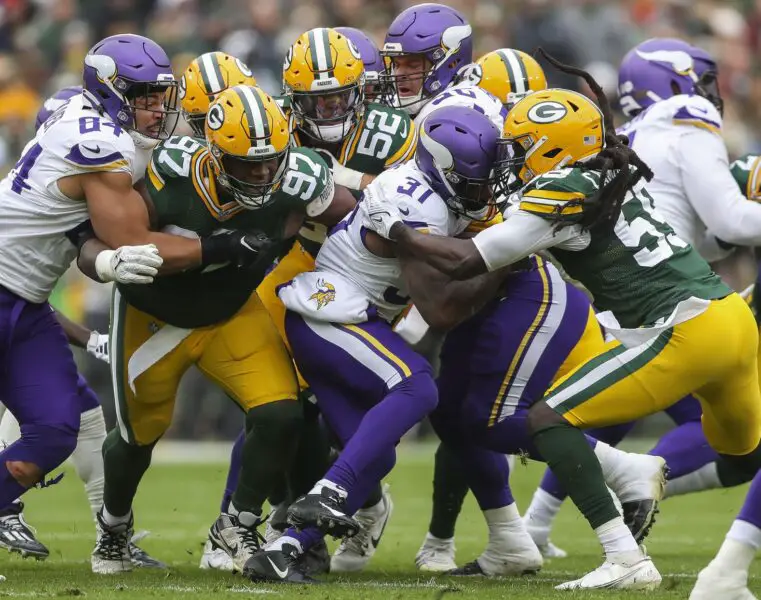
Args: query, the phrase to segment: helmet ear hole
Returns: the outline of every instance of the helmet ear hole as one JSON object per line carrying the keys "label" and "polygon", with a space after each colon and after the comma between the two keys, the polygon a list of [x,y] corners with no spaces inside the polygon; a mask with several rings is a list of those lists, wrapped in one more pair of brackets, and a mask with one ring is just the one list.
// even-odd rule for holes
{"label": "helmet ear hole", "polygon": [[579,106],[571,101],[568,101],[568,105],[571,107],[574,112],[578,112],[579,108]]}
{"label": "helmet ear hole", "polygon": [[557,147],[548,151],[543,154],[546,158],[553,158],[557,156],[562,150],[561,148]]}

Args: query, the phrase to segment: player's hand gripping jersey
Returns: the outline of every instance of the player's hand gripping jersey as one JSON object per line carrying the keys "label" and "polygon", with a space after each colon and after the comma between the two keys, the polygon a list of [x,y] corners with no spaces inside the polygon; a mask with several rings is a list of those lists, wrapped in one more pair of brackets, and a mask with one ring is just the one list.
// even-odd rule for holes
{"label": "player's hand gripping jersey", "polygon": [[[370,252],[364,243],[368,231],[359,207],[334,228],[318,254],[315,272],[302,274],[295,279],[292,284],[281,289],[280,297],[286,307],[314,319],[349,323],[365,320],[369,306],[375,306],[382,318],[392,321],[410,302],[397,258],[382,258]],[[438,194],[433,191],[412,161],[378,177],[365,191],[365,195],[376,195],[397,206],[409,226],[433,235],[456,236],[466,229],[471,220],[454,215]]]}
{"label": "player's hand gripping jersey", "polygon": [[[189,137],[174,136],[165,141],[155,149],[146,177],[149,193],[155,208],[155,226],[162,231],[192,237],[203,237],[222,229],[256,229],[262,231],[275,243],[268,258],[274,259],[285,248],[284,229],[288,218],[292,211],[315,216],[325,209],[333,198],[333,183],[331,174],[324,160],[312,150],[301,148],[290,151],[288,168],[280,186],[267,206],[257,210],[246,210],[217,184],[211,172],[210,155],[203,141]],[[261,280],[268,263],[266,258],[261,260],[261,269],[247,271],[230,264],[219,265],[160,278],[149,286],[120,286],[120,293],[135,307],[173,325],[186,328],[204,327],[231,318],[247,300]]]}
{"label": "player's hand gripping jersey", "polygon": [[42,302],[46,300],[59,278],[68,268],[77,253],[77,248],[69,238],[75,230],[89,219],[87,205],[84,199],[72,200],[58,190],[58,180],[68,176],[98,172],[130,172],[134,183],[141,178],[150,155],[149,151],[137,150],[129,133],[95,108],[82,94],[74,97],[51,115],[24,149],[20,159],[0,184],[0,284],[31,302]]}

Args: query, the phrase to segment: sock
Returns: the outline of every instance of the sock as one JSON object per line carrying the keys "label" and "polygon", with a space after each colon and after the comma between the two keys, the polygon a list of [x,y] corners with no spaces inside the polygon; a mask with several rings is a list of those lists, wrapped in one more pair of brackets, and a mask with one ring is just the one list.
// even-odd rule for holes
{"label": "sock", "polygon": [[642,555],[637,544],[627,526],[625,525],[622,517],[618,516],[610,521],[594,529],[604,550],[607,560],[617,563],[634,561]]}
{"label": "sock", "polygon": [[108,525],[112,526],[116,526],[127,523],[130,521],[132,514],[131,509],[125,514],[121,516],[114,515],[108,511],[104,505],[102,512],[103,519]]}
{"label": "sock", "polygon": [[[393,453],[396,445],[406,432],[435,408],[438,398],[437,388],[429,372],[419,372],[411,375],[393,387],[386,396],[366,413],[360,422],[358,428],[324,478],[340,485],[350,491],[367,467],[381,455]],[[387,473],[381,473],[376,482],[383,478]]]}
{"label": "sock", "polygon": [[[535,492],[530,505],[524,517],[525,525],[532,530],[532,536],[537,545],[542,546],[547,545],[551,528],[554,520],[561,508],[563,500],[558,499],[541,488],[538,488]],[[545,474],[552,472],[548,469]]]}
{"label": "sock", "polygon": [[[748,491],[742,508],[737,518],[740,521],[755,527],[757,530],[761,529],[761,470],[754,478],[752,483]],[[758,549],[758,539],[756,536],[752,541],[748,538],[749,543],[755,544],[755,548]],[[745,541],[745,538],[739,537],[738,539]]]}
{"label": "sock", "polygon": [[117,516],[128,516],[139,484],[145,472],[150,465],[152,452],[155,443],[145,446],[132,445],[123,440],[117,427],[108,433],[103,445],[103,456],[105,481],[103,499],[109,514]]}
{"label": "sock", "polygon": [[21,436],[19,423],[11,412],[7,410],[4,410],[0,419],[0,439],[1,439],[8,443],[18,440]]}
{"label": "sock", "polygon": [[383,493],[382,488],[382,482],[379,482],[371,491],[365,502],[362,506],[362,510],[368,510],[380,505],[382,498]]}
{"label": "sock", "polygon": [[553,473],[549,468],[545,470],[539,489],[561,502],[568,496],[562,486]]}
{"label": "sock", "polygon": [[672,479],[670,474],[665,488],[664,499],[670,497],[723,487],[717,468],[718,463],[714,461],[701,467],[694,471],[677,478]]}
{"label": "sock", "polygon": [[469,490],[467,479],[463,471],[462,467],[450,445],[440,443],[435,454],[432,503],[432,510],[429,531],[432,536],[441,539],[449,539],[454,536],[456,523],[466,496]]}
{"label": "sock", "polygon": [[265,546],[264,550],[281,550],[284,544],[291,544],[296,548],[299,554],[306,552],[313,546],[319,542],[324,538],[323,534],[315,527],[311,527],[298,531],[294,528],[288,528],[281,537]]}
{"label": "sock", "polygon": [[227,512],[234,492],[238,485],[240,474],[243,450],[243,445],[245,441],[246,433],[244,428],[236,438],[231,451],[230,460],[224,493],[220,507],[220,512],[224,513]]}
{"label": "sock", "polygon": [[761,529],[745,521],[735,520],[711,565],[713,567],[719,568],[722,572],[731,571],[740,571],[746,573],[746,578],[750,567],[761,545]]}
{"label": "sock", "polygon": [[234,501],[231,501],[228,508],[229,514],[235,516],[244,527],[254,527],[261,523],[261,512],[258,513],[243,509],[239,509],[236,505]]}
{"label": "sock", "polygon": [[620,516],[606,487],[602,467],[588,441],[582,432],[568,424],[559,424],[537,431],[532,437],[537,448],[581,512],[595,530]]}
{"label": "sock", "polygon": [[104,484],[104,461],[102,451],[104,442],[106,438],[106,432],[103,409],[99,406],[81,414],[80,427],[76,448],[72,454],[71,458],[78,476],[82,480],[93,517],[103,504]]}
{"label": "sock", "polygon": [[669,468],[669,479],[676,479],[693,472],[717,460],[719,454],[708,444],[700,422],[687,422],[673,429],[660,438],[657,444],[648,454],[663,457]]}
{"label": "sock", "polygon": [[716,462],[716,473],[721,487],[733,487],[744,484],[753,479],[753,475],[749,470],[732,458],[720,455]]}
{"label": "sock", "polygon": [[263,505],[283,473],[288,472],[291,467],[297,449],[303,421],[302,409],[299,403],[293,400],[283,400],[269,403],[251,409],[246,416],[246,438],[243,444],[242,452],[240,478],[232,498],[233,503],[242,510],[261,515]]}
{"label": "sock", "polygon": [[514,502],[506,506],[482,511],[487,525],[490,539],[497,534],[503,533],[506,528],[523,529],[523,522],[516,503]]}

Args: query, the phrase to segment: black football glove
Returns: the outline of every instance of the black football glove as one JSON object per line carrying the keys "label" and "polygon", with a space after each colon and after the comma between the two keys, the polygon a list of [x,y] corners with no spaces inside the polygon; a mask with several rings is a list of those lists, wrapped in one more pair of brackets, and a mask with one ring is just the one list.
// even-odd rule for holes
{"label": "black football glove", "polygon": [[264,233],[255,230],[247,231],[239,231],[225,231],[202,239],[202,262],[203,266],[230,262],[240,267],[248,267],[256,263],[262,253],[266,255],[273,243]]}

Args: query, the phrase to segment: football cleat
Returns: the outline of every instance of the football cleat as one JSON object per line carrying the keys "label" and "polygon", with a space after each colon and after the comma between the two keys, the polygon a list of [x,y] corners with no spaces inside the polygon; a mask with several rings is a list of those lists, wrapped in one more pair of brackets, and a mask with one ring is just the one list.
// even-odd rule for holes
{"label": "football cleat", "polygon": [[502,526],[490,531],[489,541],[485,550],[476,560],[469,563],[463,567],[449,572],[450,575],[463,576],[485,575],[490,577],[501,576],[515,576],[537,573],[543,567],[543,559],[536,545],[526,530],[521,519],[518,519],[519,527]]}
{"label": "football cleat", "polygon": [[325,534],[337,538],[354,536],[360,529],[360,524],[353,518],[346,514],[345,499],[335,490],[323,486],[319,494],[310,493],[301,497],[288,508],[288,523],[300,530],[315,526]]}
{"label": "football cleat", "polygon": [[554,589],[561,590],[596,589],[616,589],[653,590],[659,587],[661,580],[661,576],[650,558],[643,555],[639,560],[630,564],[623,563],[619,564],[606,561],[598,568],[579,579],[558,585]]}
{"label": "football cleat", "polygon": [[244,576],[254,582],[300,583],[305,584],[317,582],[306,573],[296,548],[290,544],[284,544],[281,550],[260,551],[254,554],[246,563],[242,571]]}
{"label": "football cleat", "polygon": [[748,588],[748,572],[741,570],[729,570],[713,567],[711,563],[699,573],[696,583],[690,595],[688,600],[759,600]]}
{"label": "football cleat", "polygon": [[621,467],[610,479],[607,483],[621,502],[624,521],[631,532],[637,543],[641,543],[648,535],[658,512],[659,503],[663,496],[668,469],[664,459],[656,456],[635,454],[628,454],[627,460],[623,461]]}
{"label": "football cleat", "polygon": [[263,538],[256,528],[261,521],[250,527],[244,526],[234,514],[222,513],[209,530],[209,539],[213,545],[227,553],[232,561],[232,572],[241,572],[248,559],[260,550]]}
{"label": "football cleat", "polygon": [[49,555],[49,550],[40,542],[36,538],[34,529],[25,521],[23,514],[24,503],[18,501],[13,503],[6,509],[0,512],[0,546],[14,553],[19,553],[23,558],[33,557],[39,560],[45,560]]}
{"label": "football cleat", "polygon": [[270,513],[266,520],[266,525],[264,537],[267,543],[270,543],[279,538],[288,527],[287,516],[288,502],[283,502],[271,508]]}
{"label": "football cleat", "polygon": [[299,560],[304,572],[310,576],[326,574],[331,571],[331,557],[324,539],[309,548],[306,552],[301,555]]}
{"label": "football cleat", "polygon": [[130,551],[130,543],[134,533],[133,528],[134,521],[132,515],[127,523],[111,526],[107,524],[103,518],[101,509],[96,515],[96,527],[97,535],[96,544],[91,556],[91,567],[94,574],[112,574],[131,571],[133,566]]}
{"label": "football cleat", "polygon": [[199,568],[233,572],[233,565],[232,558],[223,549],[216,546],[211,539],[207,539],[204,545],[203,553],[200,561]]}
{"label": "football cleat", "polygon": [[166,569],[167,565],[161,561],[152,557],[144,550],[137,545],[138,542],[146,537],[150,533],[146,531],[141,531],[133,536],[130,542],[129,547],[131,556],[131,560],[134,567],[143,568],[162,569]]}
{"label": "football cleat", "polygon": [[455,547],[454,538],[446,539],[437,538],[428,533],[416,556],[415,562],[418,569],[422,571],[431,572],[450,572],[458,568],[455,562]]}
{"label": "football cleat", "polygon": [[358,510],[354,517],[360,525],[360,530],[355,536],[343,540],[341,544],[332,557],[330,566],[331,572],[354,572],[362,570],[373,556],[382,538],[386,526],[393,510],[393,503],[386,484],[384,485],[381,499],[379,503],[372,507]]}

